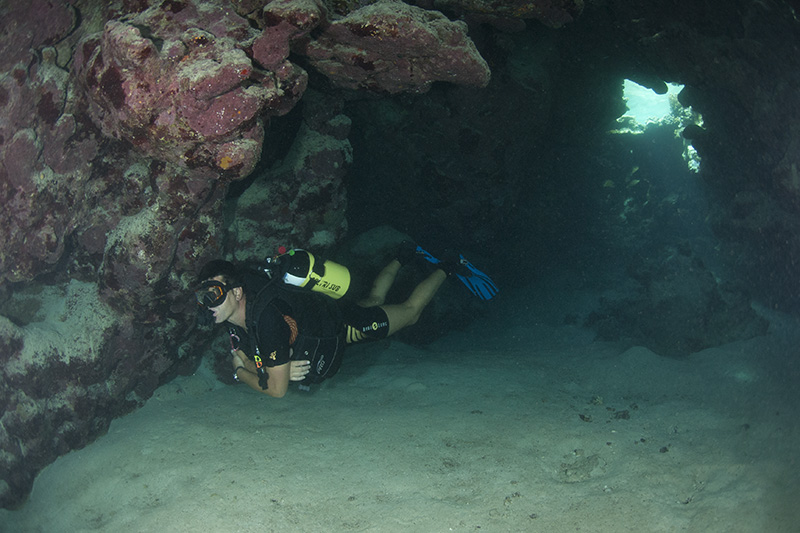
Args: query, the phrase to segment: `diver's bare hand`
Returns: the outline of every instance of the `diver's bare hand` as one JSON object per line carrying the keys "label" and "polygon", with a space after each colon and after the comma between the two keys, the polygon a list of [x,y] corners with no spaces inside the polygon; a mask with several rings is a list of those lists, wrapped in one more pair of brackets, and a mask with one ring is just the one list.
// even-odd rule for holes
{"label": "diver's bare hand", "polygon": [[306,360],[302,360],[296,361],[292,360],[294,361],[290,361],[290,381],[302,381],[310,371],[310,361]]}

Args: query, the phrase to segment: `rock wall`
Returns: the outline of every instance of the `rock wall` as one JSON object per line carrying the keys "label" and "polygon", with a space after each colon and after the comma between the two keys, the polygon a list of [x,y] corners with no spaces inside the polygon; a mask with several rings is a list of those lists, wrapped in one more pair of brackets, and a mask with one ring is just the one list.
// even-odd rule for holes
{"label": "rock wall", "polygon": [[[251,256],[274,250],[273,243],[332,245],[345,232],[343,179],[351,159],[348,141],[349,119],[339,113],[338,98],[308,104],[303,127],[290,153],[271,154],[282,162],[260,160],[270,120],[288,114],[303,97],[309,82],[307,70],[290,57],[291,49],[315,51],[306,61],[338,86],[352,81],[324,69],[321,57],[350,45],[353,34],[327,35],[333,21],[328,6],[310,0],[280,1],[119,0],[99,3],[88,0],[34,0],[0,8],[3,39],[0,45],[0,199],[5,207],[0,214],[0,403],[4,410],[0,426],[0,505],[13,506],[23,502],[37,472],[60,454],[82,446],[106,430],[111,420],[143,403],[161,382],[196,365],[203,334],[191,336],[195,305],[187,295],[196,268],[225,249],[225,206],[229,184],[248,177],[260,163],[269,183],[241,198],[237,226],[227,247],[248,248]],[[430,65],[412,83],[398,89],[391,74],[369,86],[376,91],[416,90],[436,80],[482,85],[489,73],[461,23],[451,22],[438,13],[405,6],[415,14],[402,25],[409,34],[394,44],[411,49],[417,35],[427,34],[424,53]],[[382,14],[354,11],[348,18],[355,24],[380,24]],[[386,48],[370,55],[392,72],[395,58]],[[380,41],[378,34],[357,36],[363,43]],[[269,231],[268,242],[254,242]]]}
{"label": "rock wall", "polygon": [[344,237],[347,227],[345,212],[347,199],[344,180],[352,162],[352,149],[348,139],[351,120],[341,112],[344,103],[340,99],[309,91],[302,104],[302,122],[284,159],[273,167],[257,174],[256,179],[238,199],[227,245],[232,256],[239,261],[261,261],[276,254],[279,247],[296,248],[329,249]]}

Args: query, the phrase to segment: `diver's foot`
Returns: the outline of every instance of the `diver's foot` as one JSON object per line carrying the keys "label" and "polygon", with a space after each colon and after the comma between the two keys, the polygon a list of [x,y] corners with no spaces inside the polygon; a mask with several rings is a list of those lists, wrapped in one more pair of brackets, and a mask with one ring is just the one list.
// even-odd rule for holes
{"label": "diver's foot", "polygon": [[439,256],[439,258],[435,264],[436,268],[443,270],[449,278],[459,274],[468,275],[469,271],[462,265],[461,261],[462,255],[452,250],[448,249],[442,252]]}
{"label": "diver's foot", "polygon": [[452,277],[457,279],[466,286],[468,290],[478,297],[483,300],[491,300],[498,292],[498,288],[492,279],[486,274],[478,269],[460,253],[451,251],[447,251],[442,254],[442,259],[438,261],[435,265],[446,273],[448,277]]}
{"label": "diver's foot", "polygon": [[403,266],[405,266],[416,262],[422,257],[419,251],[420,249],[413,241],[403,240],[396,248],[394,252],[394,258]]}

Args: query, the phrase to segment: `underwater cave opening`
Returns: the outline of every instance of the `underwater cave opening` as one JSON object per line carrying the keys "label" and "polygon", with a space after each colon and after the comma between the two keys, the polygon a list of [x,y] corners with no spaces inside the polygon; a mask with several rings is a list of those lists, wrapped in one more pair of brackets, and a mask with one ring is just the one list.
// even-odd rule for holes
{"label": "underwater cave opening", "polygon": [[[683,89],[685,85],[673,83],[667,83],[667,92],[659,94],[653,89],[643,86],[629,79],[622,80],[623,88],[623,100],[627,108],[625,114],[617,119],[617,128],[611,132],[619,134],[642,134],[650,127],[668,125],[674,129],[674,135],[678,138],[682,138],[681,134],[686,127],[691,125],[702,126],[703,122],[702,116],[690,107],[684,107],[679,103],[678,95]],[[700,166],[700,157],[689,140],[683,139],[683,149],[682,156],[689,170],[695,173],[699,172]]]}

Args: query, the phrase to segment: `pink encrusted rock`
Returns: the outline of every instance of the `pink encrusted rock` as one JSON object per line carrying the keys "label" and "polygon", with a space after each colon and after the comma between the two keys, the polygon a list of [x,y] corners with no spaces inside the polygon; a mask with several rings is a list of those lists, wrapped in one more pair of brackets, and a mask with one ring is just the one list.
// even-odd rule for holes
{"label": "pink encrusted rock", "polygon": [[243,16],[249,15],[263,7],[265,0],[229,0],[236,12]]}
{"label": "pink encrusted rock", "polygon": [[380,0],[374,4],[361,8],[326,26],[320,35],[315,38],[300,39],[293,49],[309,58],[311,64],[341,87],[353,89],[364,88],[380,92],[398,93],[403,92],[426,92],[435,80],[482,87],[487,85],[490,78],[490,69],[468,36],[466,24],[449,20],[439,12],[429,11],[394,0]]}
{"label": "pink encrusted rock", "polygon": [[48,0],[28,0],[24,2],[4,2],[0,19],[0,33],[3,37],[0,41],[0,72],[6,72],[19,63],[25,63],[29,61],[30,50],[37,47],[50,46],[62,39],[74,28],[76,20],[75,8],[64,2]]}
{"label": "pink encrusted rock", "polygon": [[[216,187],[216,172],[209,168],[189,170],[177,165],[160,163],[146,165],[134,159],[122,175],[115,175],[110,185],[130,183],[131,192],[143,187],[140,194],[146,205],[131,205],[104,238],[103,267],[99,275],[102,298],[116,310],[139,313],[160,309],[156,304],[165,291],[173,291],[170,298],[180,298],[180,287],[174,279],[168,281],[171,271],[193,271],[198,263],[220,251],[216,236],[221,230],[224,187]],[[87,248],[97,236],[90,232],[81,232],[79,237],[81,244]]]}
{"label": "pink encrusted rock", "polygon": [[573,21],[582,13],[584,6],[584,0],[435,0],[434,5],[439,9],[443,8],[478,15],[482,18],[493,17],[500,19],[534,19],[549,27],[558,28]]}
{"label": "pink encrusted rock", "polygon": [[306,87],[306,72],[285,61],[271,64],[275,71],[257,69],[245,52],[259,34],[223,1],[216,10],[198,1],[173,1],[154,5],[132,18],[108,21],[103,32],[84,39],[77,48],[75,55],[75,71],[89,98],[89,114],[105,135],[128,141],[141,152],[185,168],[210,167],[236,178],[249,174],[259,160],[263,135],[262,118],[286,113],[298,101]]}
{"label": "pink encrusted rock", "polygon": [[[1,20],[8,49],[0,46],[0,63],[3,67],[0,77],[0,202],[4,209],[0,210],[0,285],[7,280],[15,282],[26,281],[55,266],[65,248],[64,239],[82,212],[71,203],[76,194],[71,186],[87,167],[88,161],[96,155],[94,143],[88,135],[74,139],[74,117],[65,111],[69,85],[68,73],[56,65],[56,51],[47,45],[62,40],[75,24],[74,10],[63,3],[35,1],[20,9],[8,9]],[[63,158],[64,152],[71,152],[74,147],[75,153]]]}
{"label": "pink encrusted rock", "polygon": [[263,31],[253,44],[252,50],[254,59],[265,68],[272,70],[280,67],[288,57],[290,52],[290,41],[305,34],[321,23],[323,13],[319,5],[313,0],[273,0],[267,4],[257,18],[263,26]]}

